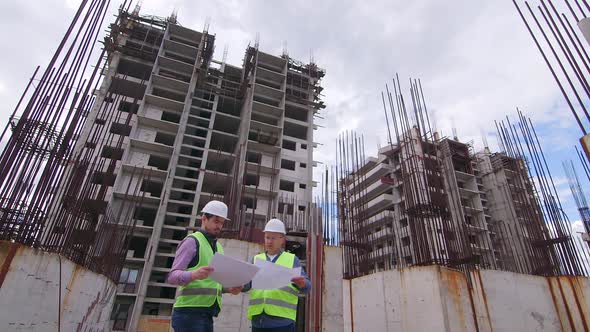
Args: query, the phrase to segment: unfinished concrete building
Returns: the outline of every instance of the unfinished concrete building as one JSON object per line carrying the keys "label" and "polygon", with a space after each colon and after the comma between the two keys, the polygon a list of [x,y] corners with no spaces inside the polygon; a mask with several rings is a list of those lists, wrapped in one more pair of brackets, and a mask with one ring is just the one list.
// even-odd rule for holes
{"label": "unfinished concrete building", "polygon": [[[314,114],[324,106],[320,99],[320,81],[325,72],[314,64],[296,61],[285,54],[276,56],[259,51],[257,46],[247,48],[242,66],[235,66],[212,59],[215,37],[206,31],[196,31],[179,25],[174,16],[166,19],[140,15],[136,12],[121,12],[106,41],[108,59],[102,84],[95,92],[96,102],[89,112],[75,150],[96,155],[101,167],[83,180],[100,185],[101,196],[91,202],[99,208],[106,206],[122,207],[127,202],[138,202],[131,211],[119,208],[119,214],[132,215],[135,222],[134,232],[126,238],[129,248],[120,278],[111,320],[112,330],[136,330],[149,319],[166,319],[171,315],[176,287],[164,282],[171,267],[176,247],[191,229],[199,227],[199,211],[211,199],[222,199],[229,205],[232,222],[227,225],[223,237],[256,242],[262,238],[261,228],[270,217],[278,217],[285,221],[288,230],[289,248],[306,264],[306,244],[312,210],[312,186]],[[92,141],[99,131],[109,131],[108,137]],[[128,187],[139,186],[140,190],[129,195]],[[305,311],[304,300],[300,310]]]}
{"label": "unfinished concrete building", "polygon": [[425,140],[421,137],[418,127],[414,127],[402,136],[401,143],[380,148],[378,157],[352,158],[365,161],[353,167],[353,171],[341,179],[339,204],[347,215],[341,215],[343,236],[345,277],[353,277],[404,266],[438,264],[461,268],[501,269],[531,274],[541,274],[546,271],[539,264],[541,256],[552,262],[551,253],[538,239],[545,237],[541,211],[534,195],[532,184],[523,162],[501,153],[491,153],[487,150],[474,154],[469,145],[449,138]]}
{"label": "unfinished concrete building", "polygon": [[[501,153],[492,153],[487,149],[477,153],[473,158],[480,170],[480,177],[487,196],[489,200],[487,205],[493,222],[490,226],[493,232],[489,235],[501,269],[530,274],[542,274],[551,268],[551,262],[557,261],[552,250],[546,250],[539,239],[544,237],[549,233],[544,221],[543,212],[536,200],[533,185],[529,177],[529,171],[522,160],[513,158]],[[535,264],[535,257],[542,257],[543,264]]]}

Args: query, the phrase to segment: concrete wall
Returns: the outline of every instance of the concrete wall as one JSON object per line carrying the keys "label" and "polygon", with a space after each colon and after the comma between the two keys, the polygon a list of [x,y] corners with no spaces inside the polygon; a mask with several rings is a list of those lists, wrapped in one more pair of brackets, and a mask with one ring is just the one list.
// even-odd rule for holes
{"label": "concrete wall", "polygon": [[343,276],[342,263],[342,248],[336,247],[324,246],[323,250],[324,254],[322,279],[323,283],[322,296],[322,323],[321,321],[322,330],[327,332],[336,331],[343,331],[344,327],[343,314],[343,285],[342,280]]}
{"label": "concrete wall", "polygon": [[49,253],[4,241],[0,241],[0,321],[2,331],[58,331],[58,320],[61,320],[61,331],[107,331],[114,298],[116,285],[106,277],[95,273],[55,254]]}
{"label": "concrete wall", "polygon": [[470,274],[473,287],[469,288],[466,276],[460,272],[436,266],[427,266],[382,272],[343,282],[343,313],[344,331],[549,331],[588,331],[590,326],[590,279],[581,277],[559,277],[549,278],[492,270],[477,271]]}

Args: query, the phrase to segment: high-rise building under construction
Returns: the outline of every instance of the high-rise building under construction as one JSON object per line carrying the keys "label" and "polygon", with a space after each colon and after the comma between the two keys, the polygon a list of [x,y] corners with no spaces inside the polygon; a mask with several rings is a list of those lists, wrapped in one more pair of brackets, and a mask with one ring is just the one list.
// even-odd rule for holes
{"label": "high-rise building under construction", "polygon": [[[558,244],[570,245],[571,239],[553,225],[554,216],[544,213],[524,159],[510,156],[504,152],[493,153],[487,148],[477,153],[473,152],[471,146],[455,139],[425,136],[416,125],[400,135],[397,143],[380,148],[378,157],[365,157],[356,144],[341,141],[343,170],[339,186],[339,217],[342,221],[344,256],[344,278],[353,278],[381,271],[409,266],[439,264],[461,269],[497,269],[529,274],[548,275],[577,272],[578,267],[575,254],[568,255]],[[573,260],[571,269],[559,260]],[[354,142],[357,138],[347,138]]]}
{"label": "high-rise building under construction", "polygon": [[163,19],[122,11],[105,41],[108,57],[101,86],[95,92],[95,102],[79,135],[75,151],[94,155],[95,171],[82,181],[94,183],[98,189],[87,204],[100,213],[111,213],[104,207],[110,206],[120,216],[130,216],[135,222],[134,231],[126,238],[129,248],[120,278],[111,320],[112,330],[137,330],[143,316],[170,317],[177,287],[164,282],[171,267],[176,247],[191,229],[199,226],[200,209],[211,199],[223,200],[229,205],[231,222],[226,225],[223,236],[250,241],[260,241],[264,223],[271,217],[281,218],[287,226],[291,249],[305,262],[305,242],[312,207],[312,188],[314,115],[324,106],[320,99],[320,82],[325,72],[313,63],[302,63],[285,54],[276,56],[260,51],[257,45],[247,47],[241,68],[213,59],[215,37],[207,31],[197,31],[181,26],[174,17]]}

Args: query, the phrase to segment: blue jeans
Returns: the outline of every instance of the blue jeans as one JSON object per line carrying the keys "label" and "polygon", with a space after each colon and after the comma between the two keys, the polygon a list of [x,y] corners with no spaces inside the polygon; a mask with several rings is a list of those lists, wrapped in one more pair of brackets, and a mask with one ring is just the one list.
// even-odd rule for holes
{"label": "blue jeans", "polygon": [[172,316],[172,326],[175,332],[213,332],[213,319],[210,314],[202,313],[191,313],[179,312],[176,310],[174,310]]}
{"label": "blue jeans", "polygon": [[286,326],[282,327],[270,328],[262,328],[252,327],[252,332],[294,332],[295,330],[295,325],[293,322],[293,324]]}

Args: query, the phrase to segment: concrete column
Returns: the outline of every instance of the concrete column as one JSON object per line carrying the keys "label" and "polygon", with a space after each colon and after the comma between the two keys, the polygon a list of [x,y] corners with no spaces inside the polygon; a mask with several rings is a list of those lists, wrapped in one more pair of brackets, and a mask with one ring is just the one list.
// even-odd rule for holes
{"label": "concrete column", "polygon": [[342,279],[343,278],[342,259],[343,252],[341,247],[324,246],[323,274],[322,305],[321,311],[322,323],[321,321],[322,330],[327,332],[332,331],[344,331],[343,305],[343,293],[344,289]]}

